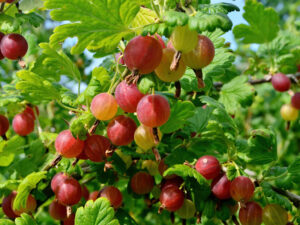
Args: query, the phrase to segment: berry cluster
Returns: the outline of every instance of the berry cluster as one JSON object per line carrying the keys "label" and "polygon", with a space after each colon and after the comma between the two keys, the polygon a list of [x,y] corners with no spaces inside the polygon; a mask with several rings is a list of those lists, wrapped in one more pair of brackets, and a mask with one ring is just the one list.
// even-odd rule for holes
{"label": "berry cluster", "polygon": [[[280,113],[283,119],[290,122],[291,121],[295,121],[298,117],[298,110],[300,110],[300,93],[296,93],[292,96],[290,104],[286,104],[281,107]],[[278,74],[273,75],[271,81],[274,88],[276,90],[280,92],[285,92],[289,90],[291,86],[291,82],[289,78],[284,74],[280,73],[276,73]]]}

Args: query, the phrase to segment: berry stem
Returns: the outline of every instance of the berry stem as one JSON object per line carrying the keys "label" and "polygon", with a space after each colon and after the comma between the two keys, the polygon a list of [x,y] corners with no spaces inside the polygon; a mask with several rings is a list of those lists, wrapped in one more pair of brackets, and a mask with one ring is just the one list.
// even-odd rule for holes
{"label": "berry stem", "polygon": [[78,164],[79,159],[77,158],[73,161],[72,165],[73,167],[76,166],[77,162]]}
{"label": "berry stem", "polygon": [[171,212],[170,215],[170,219],[172,224],[176,223],[175,222],[175,216],[174,212]]}
{"label": "berry stem", "polygon": [[179,62],[181,58],[182,54],[180,51],[177,51],[175,55],[174,56],[173,60],[170,66],[170,70],[172,71],[176,71],[179,65]]}
{"label": "berry stem", "polygon": [[1,3],[0,9],[0,13],[2,13],[5,5],[5,1],[4,3]]}
{"label": "berry stem", "polygon": [[46,165],[46,167],[42,170],[44,171],[48,171],[52,168],[56,166],[61,160],[62,159],[62,155],[57,155],[56,157],[50,164]]}
{"label": "berry stem", "polygon": [[94,134],[97,128],[100,123],[99,119],[98,121],[97,119],[89,130],[89,134]]}
{"label": "berry stem", "polygon": [[199,70],[194,69],[194,72],[197,78],[198,84],[198,88],[204,88],[205,86],[205,84],[203,80],[203,74],[202,69],[197,69]]}
{"label": "berry stem", "polygon": [[7,137],[5,133],[3,136],[2,134],[2,139],[6,141],[9,139]]}
{"label": "berry stem", "polygon": [[286,126],[286,130],[289,131],[291,123],[291,121],[287,121]]}
{"label": "berry stem", "polygon": [[233,223],[236,225],[240,225],[240,224],[237,219],[235,215],[233,215],[232,218]]}
{"label": "berry stem", "polygon": [[182,219],[182,225],[186,225],[186,219]]}
{"label": "berry stem", "polygon": [[152,132],[154,136],[154,140],[155,144],[158,144],[160,140],[159,139],[158,132],[158,128],[156,127],[155,126],[152,130]]}
{"label": "berry stem", "polygon": [[157,162],[160,162],[161,161],[161,157],[159,152],[157,148],[153,147],[152,150],[153,153]]}
{"label": "berry stem", "polygon": [[175,92],[175,98],[179,98],[181,93],[181,86],[180,81],[176,81],[175,84],[176,91]]}
{"label": "berry stem", "polygon": [[62,107],[73,112],[76,112],[81,113],[85,112],[85,111],[70,107],[63,104],[62,102],[58,101],[56,102]]}

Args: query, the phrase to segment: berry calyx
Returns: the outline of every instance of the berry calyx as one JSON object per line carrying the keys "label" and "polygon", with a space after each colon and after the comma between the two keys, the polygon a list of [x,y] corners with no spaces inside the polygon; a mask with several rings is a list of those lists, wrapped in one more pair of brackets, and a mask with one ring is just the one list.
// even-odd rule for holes
{"label": "berry calyx", "polygon": [[154,185],[154,179],[151,175],[146,172],[138,172],[132,177],[130,182],[130,186],[133,192],[137,194],[142,195],[150,193]]}
{"label": "berry calyx", "polygon": [[9,122],[7,118],[5,116],[1,115],[0,116],[0,136],[6,135],[4,134],[8,131],[9,127]]}
{"label": "berry calyx", "polygon": [[78,156],[83,150],[84,145],[84,141],[80,140],[79,138],[75,139],[72,134],[70,130],[65,130],[61,132],[60,132],[55,141],[55,147],[57,152],[63,156],[67,158],[72,158]]}
{"label": "berry calyx", "polygon": [[202,176],[208,180],[216,178],[218,176],[219,176],[221,170],[221,166],[219,162],[214,156],[207,155],[205,156],[200,157],[196,163],[195,168]]}
{"label": "berry calyx", "polygon": [[239,212],[239,218],[242,225],[261,225],[262,221],[262,209],[260,205],[254,202],[250,202],[246,203],[245,207],[242,207]]}
{"label": "berry calyx", "polygon": [[99,120],[109,120],[113,118],[116,114],[118,109],[118,105],[116,100],[111,94],[107,93],[102,93],[97,95],[93,98],[93,99],[91,103],[91,111],[94,116]]}
{"label": "berry calyx", "polygon": [[120,115],[111,120],[107,127],[107,135],[111,142],[114,144],[119,146],[126,145],[130,144],[134,139],[134,134],[137,127],[136,124],[133,119],[130,118],[122,115]]}
{"label": "berry calyx", "polygon": [[84,151],[85,153],[91,161],[96,162],[102,162],[105,157],[106,150],[108,150],[109,149],[111,145],[110,141],[106,137],[99,135],[90,135],[92,136],[88,136],[84,143]]}
{"label": "berry calyx", "polygon": [[1,52],[3,55],[5,57],[9,59],[14,60],[22,58],[27,52],[28,48],[28,44],[26,40],[22,35],[13,33],[14,34],[10,34],[6,35],[2,38],[0,46]]}
{"label": "berry calyx", "polygon": [[281,73],[278,73],[272,76],[272,80],[271,81],[274,88],[276,90],[280,92],[284,92],[289,90],[291,85],[291,81],[290,80],[286,75]]}
{"label": "berry calyx", "polygon": [[25,136],[33,132],[34,128],[34,119],[27,113],[22,113],[15,115],[15,116],[12,122],[12,126],[15,132],[16,133],[21,136]]}
{"label": "berry calyx", "polygon": [[153,72],[155,68],[159,65],[162,57],[162,49],[161,45],[159,41],[152,37],[148,36],[137,36],[130,41],[126,47],[124,51],[124,60],[128,68],[135,74],[147,74]]}
{"label": "berry calyx", "polygon": [[287,121],[293,121],[297,119],[298,117],[298,110],[295,108],[290,104],[286,104],[282,106],[280,110],[280,113],[283,119]]}
{"label": "berry calyx", "polygon": [[163,189],[162,190],[160,196],[160,201],[162,205],[162,209],[163,208],[171,212],[176,211],[181,208],[184,202],[184,195],[183,191],[178,188],[178,187],[174,185],[170,185]]}
{"label": "berry calyx", "polygon": [[116,88],[115,93],[115,97],[117,102],[121,109],[122,109],[126,112],[132,113],[136,112],[136,109],[139,102],[144,96],[138,89],[136,85],[137,84],[128,84],[124,81],[122,81]]}
{"label": "berry calyx", "polygon": [[236,177],[231,183],[230,188],[230,193],[232,198],[236,201],[244,202],[244,203],[249,201],[252,197],[254,193],[255,187],[252,181],[247,177],[243,176],[238,176],[240,177]]}
{"label": "berry calyx", "polygon": [[110,186],[108,186],[104,188],[100,191],[100,197],[104,197],[108,199],[113,207],[116,209],[120,207],[121,207],[123,199],[122,194],[116,187]]}
{"label": "berry calyx", "polygon": [[219,199],[223,200],[231,198],[230,191],[230,187],[231,183],[228,179],[226,175],[227,174],[224,174],[214,179],[211,185],[211,190],[214,195]]}
{"label": "berry calyx", "polygon": [[170,107],[168,102],[166,98],[160,95],[156,94],[151,94],[153,95],[147,95],[142,98],[138,104],[137,109],[137,116],[140,122],[146,126],[151,127],[158,127],[164,124],[168,121],[170,114]]}

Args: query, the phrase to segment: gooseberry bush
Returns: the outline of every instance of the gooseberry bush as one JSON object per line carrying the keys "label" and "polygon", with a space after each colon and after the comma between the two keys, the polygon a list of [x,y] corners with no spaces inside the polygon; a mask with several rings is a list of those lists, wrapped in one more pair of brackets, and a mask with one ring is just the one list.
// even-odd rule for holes
{"label": "gooseberry bush", "polygon": [[[300,108],[300,14],[298,1],[245,0],[243,8],[234,5],[235,1],[183,0],[0,0],[0,210],[0,225],[150,225],[154,224],[253,225],[300,225],[300,126],[298,116]],[[231,15],[242,14],[245,22],[231,20]],[[224,34],[232,32],[235,40],[226,40]]]}

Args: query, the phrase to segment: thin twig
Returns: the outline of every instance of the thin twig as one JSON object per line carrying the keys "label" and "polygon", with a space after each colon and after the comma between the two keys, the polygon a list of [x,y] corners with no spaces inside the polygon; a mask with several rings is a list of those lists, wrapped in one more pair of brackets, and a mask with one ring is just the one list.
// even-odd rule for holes
{"label": "thin twig", "polygon": [[52,168],[54,167],[61,161],[62,157],[61,155],[58,155],[54,160],[43,169],[43,171],[48,171]]}

